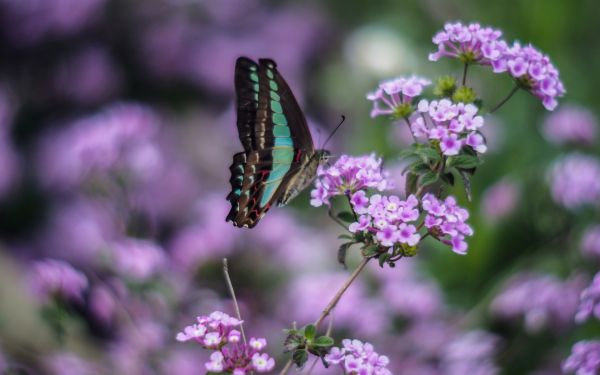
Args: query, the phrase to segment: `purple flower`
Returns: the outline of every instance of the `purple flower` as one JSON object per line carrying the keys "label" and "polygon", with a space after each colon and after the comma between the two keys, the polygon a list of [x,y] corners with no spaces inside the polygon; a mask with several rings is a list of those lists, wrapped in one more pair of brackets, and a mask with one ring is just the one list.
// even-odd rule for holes
{"label": "purple flower", "polygon": [[576,153],[572,153],[562,157],[553,163],[548,173],[550,188],[554,201],[563,206],[569,209],[575,209],[585,205],[597,205],[600,200],[600,162],[597,158]]}
{"label": "purple flower", "polygon": [[428,101],[423,99],[418,103],[417,110],[420,113],[410,118],[411,130],[416,138],[432,141],[439,141],[440,148],[444,155],[450,156],[457,155],[464,145],[468,145],[478,152],[483,153],[487,152],[487,147],[484,137],[479,133],[484,124],[484,120],[482,116],[477,115],[479,108],[473,104],[454,103],[447,99]]}
{"label": "purple flower", "polygon": [[127,238],[114,243],[110,247],[111,255],[114,261],[114,266],[118,272],[125,277],[140,281],[144,281],[155,275],[165,266],[166,258],[163,249],[157,245],[149,241],[131,238]]}
{"label": "purple flower", "polygon": [[575,322],[581,323],[587,320],[593,316],[597,319],[600,319],[600,272],[595,275],[595,276],[591,284],[581,292],[579,306],[577,312],[575,316]]}
{"label": "purple flower", "polygon": [[381,115],[399,115],[400,118],[406,116],[399,112],[399,108],[404,104],[410,105],[413,98],[417,96],[421,95],[424,87],[430,85],[432,81],[419,77],[413,76],[408,78],[401,77],[380,83],[376,91],[368,94],[367,99],[373,102],[373,107],[371,114],[371,118]]}
{"label": "purple flower", "polygon": [[562,107],[557,111],[549,115],[544,122],[542,128],[544,137],[550,142],[557,145],[566,144],[578,144],[590,146],[594,143],[598,132],[598,122],[594,114],[586,108],[574,105],[568,105]]}
{"label": "purple flower", "polygon": [[176,339],[180,342],[194,340],[206,349],[215,350],[210,356],[210,360],[205,363],[205,367],[208,371],[217,372],[230,372],[234,374],[245,374],[252,371],[261,372],[271,371],[275,365],[275,361],[266,353],[260,353],[267,345],[266,339],[251,337],[248,346],[240,341],[240,332],[233,328],[240,326],[243,322],[220,311],[216,311],[207,316],[201,316],[197,318],[198,323],[185,327],[184,331],[177,334]]}
{"label": "purple flower", "polygon": [[565,281],[559,280],[553,276],[540,274],[521,274],[515,276],[508,281],[502,291],[496,296],[491,305],[491,310],[494,315],[507,319],[524,318],[526,331],[537,332],[544,328],[551,328],[558,331],[571,325],[578,306],[579,296],[583,287],[581,278],[575,278]]}
{"label": "purple flower", "polygon": [[505,41],[501,39],[502,33],[500,30],[484,27],[477,23],[472,23],[468,25],[464,25],[461,23],[448,23],[444,25],[444,30],[437,33],[432,39],[433,43],[437,45],[438,51],[429,55],[429,61],[436,61],[445,56],[458,59],[465,63],[471,63],[485,65],[491,65],[502,58],[508,47]]}
{"label": "purple flower", "polygon": [[162,167],[162,159],[155,143],[159,127],[159,120],[154,112],[143,106],[132,104],[116,104],[95,115],[80,119],[64,130],[49,136],[42,145],[39,155],[39,168],[40,176],[46,185],[57,188],[71,188],[87,181],[93,177],[103,176],[111,173],[142,182],[146,181]]}
{"label": "purple flower", "polygon": [[512,46],[504,51],[500,59],[494,61],[494,72],[500,73],[506,72],[517,80],[518,84],[529,91],[541,100],[546,109],[552,111],[557,105],[557,98],[563,96],[565,91],[563,84],[559,77],[559,73],[548,57],[531,45],[523,46],[516,42]]}
{"label": "purple flower", "polygon": [[318,166],[315,188],[311,193],[311,205],[317,207],[324,204],[329,206],[329,201],[331,197],[339,195],[346,195],[351,196],[358,191],[370,188],[376,189],[382,191],[390,187],[389,181],[387,180],[388,174],[381,169],[382,159],[375,157],[375,154],[356,157],[352,157],[347,155],[343,155],[338,159],[334,165],[328,167],[324,166]]}
{"label": "purple flower", "polygon": [[352,194],[352,195],[350,200],[355,212],[359,214],[362,214],[367,212],[367,208],[369,203],[369,199],[366,195],[366,193],[364,190],[360,190]]}
{"label": "purple flower", "polygon": [[451,246],[453,251],[458,254],[464,255],[467,251],[467,245],[464,240],[465,236],[471,236],[473,232],[472,228],[465,222],[469,218],[469,214],[467,210],[458,206],[454,197],[449,196],[443,201],[437,199],[433,194],[427,193],[422,200],[422,204],[423,210],[427,212],[425,219],[425,226],[434,237]]}
{"label": "purple flower", "polygon": [[50,259],[35,262],[33,266],[31,277],[31,282],[32,288],[38,297],[45,301],[53,297],[58,297],[70,300],[81,301],[83,297],[83,292],[88,288],[88,278],[82,273],[73,268],[70,264],[60,260]]}
{"label": "purple flower", "polygon": [[414,246],[419,242],[420,238],[415,226],[409,223],[416,221],[419,216],[418,205],[418,201],[414,195],[409,196],[405,201],[396,196],[383,196],[376,194],[370,197],[369,205],[363,212],[367,213],[360,216],[357,222],[350,224],[349,229],[352,233],[361,232],[368,234],[373,234],[380,245],[391,248],[405,244],[409,246]]}
{"label": "purple flower", "polygon": [[574,373],[577,375],[592,375],[597,373],[600,369],[600,341],[596,340],[590,341],[582,341],[578,342],[573,346],[571,354],[562,364],[562,369],[564,373]]}
{"label": "purple flower", "polygon": [[511,214],[515,209],[519,200],[520,190],[517,183],[507,178],[504,178],[490,187],[483,193],[481,207],[482,213],[485,219],[491,222],[500,220]]}
{"label": "purple flower", "polygon": [[595,224],[590,226],[584,231],[580,244],[580,248],[583,255],[587,257],[592,258],[600,259],[600,224]]}
{"label": "purple flower", "polygon": [[493,356],[498,350],[499,339],[495,335],[482,331],[472,331],[461,335],[454,339],[443,349],[441,366],[443,374],[453,375],[466,374],[494,375],[499,373],[499,369],[493,364]]}
{"label": "purple flower", "polygon": [[53,375],[93,375],[103,373],[103,369],[92,362],[88,361],[81,357],[80,357],[73,353],[67,352],[58,352],[60,353],[55,353],[45,358],[44,363],[46,370]]}
{"label": "purple flower", "polygon": [[390,375],[393,373],[387,367],[389,360],[387,356],[381,355],[374,351],[373,345],[369,343],[364,343],[355,339],[344,339],[342,342],[343,348],[333,347],[328,355],[325,356],[325,360],[328,364],[340,366],[349,375],[360,375],[364,374],[383,375]]}

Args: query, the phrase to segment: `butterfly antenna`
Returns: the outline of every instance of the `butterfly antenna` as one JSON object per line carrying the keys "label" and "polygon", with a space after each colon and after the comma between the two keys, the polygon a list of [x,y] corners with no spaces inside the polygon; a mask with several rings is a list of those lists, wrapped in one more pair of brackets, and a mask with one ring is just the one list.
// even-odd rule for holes
{"label": "butterfly antenna", "polygon": [[323,144],[321,148],[322,149],[324,149],[327,144],[331,139],[338,129],[339,129],[346,119],[344,115],[341,115],[341,120],[340,122],[330,134]]}

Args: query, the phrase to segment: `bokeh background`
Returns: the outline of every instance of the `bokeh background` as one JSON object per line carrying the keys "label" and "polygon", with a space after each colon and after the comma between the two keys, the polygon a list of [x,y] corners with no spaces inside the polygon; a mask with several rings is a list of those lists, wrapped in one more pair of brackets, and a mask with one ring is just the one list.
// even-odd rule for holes
{"label": "bokeh background", "polygon": [[[427,55],[436,49],[430,38],[448,21],[479,22],[502,29],[507,39],[531,42],[551,56],[569,93],[551,116],[536,99],[522,91],[485,124],[490,149],[473,180],[473,202],[467,202],[461,189],[454,191],[470,212],[475,234],[469,241],[469,255],[459,256],[431,241],[416,257],[402,261],[396,269],[380,269],[373,263],[335,309],[334,337],[352,337],[371,342],[381,354],[389,355],[394,374],[558,374],[574,342],[600,336],[597,322],[574,323],[580,293],[598,270],[600,255],[600,210],[597,184],[600,167],[596,119],[600,60],[597,17],[600,7],[596,1],[533,0],[518,2],[494,1],[393,1],[125,0],[0,0],[0,370],[12,374],[203,374],[206,353],[193,345],[175,342],[174,334],[198,316],[218,309],[233,313],[221,270],[221,258],[227,257],[249,333],[269,339],[269,350],[282,367],[283,328],[313,321],[348,273],[335,261],[340,231],[322,208],[311,208],[307,191],[286,208],[272,210],[254,230],[240,230],[224,222],[231,155],[241,149],[235,128],[233,69],[236,56],[275,58],[307,116],[318,145],[345,114],[347,121],[328,147],[336,154],[382,154],[393,179],[402,187],[401,164],[397,157],[409,137],[387,119],[369,119],[370,104],[364,97],[380,80],[407,73],[432,77],[463,72],[457,61],[428,62]],[[509,79],[475,67],[468,79],[489,105],[500,100],[512,87]],[[49,302],[47,286],[56,279],[68,281],[69,303],[56,307]],[[86,276],[85,280],[48,266],[47,259],[62,260]],[[358,258],[355,250],[348,261],[352,268]]]}

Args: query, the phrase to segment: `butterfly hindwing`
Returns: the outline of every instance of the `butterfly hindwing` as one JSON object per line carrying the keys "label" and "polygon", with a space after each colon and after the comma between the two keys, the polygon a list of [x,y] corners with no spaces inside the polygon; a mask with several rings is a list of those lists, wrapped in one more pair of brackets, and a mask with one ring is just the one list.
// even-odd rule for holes
{"label": "butterfly hindwing", "polygon": [[253,227],[286,190],[286,186],[301,169],[300,154],[311,154],[314,150],[311,136],[304,117],[289,87],[277,71],[275,62],[268,59],[261,59],[258,64],[249,59],[242,57],[236,61],[235,81],[238,114],[237,125],[240,139],[245,151],[235,154],[231,170],[231,193],[227,196],[233,206],[227,218],[237,226]]}

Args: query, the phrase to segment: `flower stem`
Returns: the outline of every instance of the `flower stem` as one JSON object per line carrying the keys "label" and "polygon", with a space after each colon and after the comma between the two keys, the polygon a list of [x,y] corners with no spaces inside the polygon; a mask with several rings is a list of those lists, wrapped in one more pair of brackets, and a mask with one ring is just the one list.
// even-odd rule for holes
{"label": "flower stem", "polygon": [[343,295],[352,283],[358,276],[365,267],[371,258],[363,258],[361,262],[357,268],[353,272],[346,282],[342,286],[335,295],[323,311],[319,318],[315,321],[314,325],[317,328],[336,306],[339,301]]}
{"label": "flower stem", "polygon": [[408,128],[415,143],[418,143],[417,139],[410,125],[410,123],[407,117],[402,118],[404,119],[405,123],[406,123]]}
{"label": "flower stem", "polygon": [[[341,298],[346,291],[362,271],[370,260],[372,258],[363,258],[361,262],[342,286],[335,295],[325,308],[322,313],[313,325],[317,328],[331,312],[334,309]],[[293,363],[291,358],[286,364],[279,374],[280,375],[286,375],[289,371]]]}
{"label": "flower stem", "polygon": [[[236,314],[238,319],[242,321],[240,310],[237,301],[235,293],[228,270],[228,263],[227,258],[223,258],[223,271],[226,282],[228,289],[233,301]],[[246,338],[243,326],[243,322],[240,326],[240,329],[243,341],[246,346],[247,343]]]}
{"label": "flower stem", "polygon": [[462,86],[465,86],[466,84],[466,80],[469,64],[467,63],[465,63],[463,73],[462,82]]}
{"label": "flower stem", "polygon": [[491,114],[498,110],[501,107],[514,95],[519,88],[519,86],[517,85],[515,85],[506,97],[497,104],[493,109],[489,111],[489,114]]}

